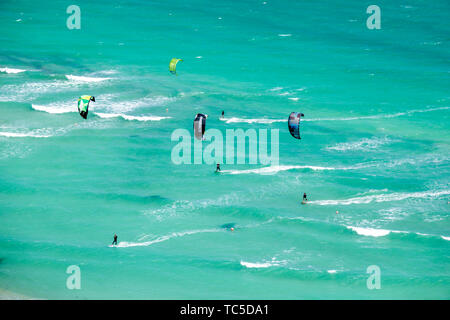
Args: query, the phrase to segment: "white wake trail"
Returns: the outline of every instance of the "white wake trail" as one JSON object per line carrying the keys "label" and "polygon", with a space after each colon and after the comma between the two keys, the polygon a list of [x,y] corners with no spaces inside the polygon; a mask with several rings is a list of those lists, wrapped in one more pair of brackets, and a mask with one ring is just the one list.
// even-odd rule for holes
{"label": "white wake trail", "polygon": [[340,200],[315,200],[309,201],[309,204],[314,204],[326,206],[327,205],[341,205],[362,204],[366,204],[374,202],[384,202],[399,201],[411,198],[435,198],[444,195],[450,195],[450,190],[442,190],[440,191],[429,191],[406,193],[395,193],[385,194],[371,195]]}

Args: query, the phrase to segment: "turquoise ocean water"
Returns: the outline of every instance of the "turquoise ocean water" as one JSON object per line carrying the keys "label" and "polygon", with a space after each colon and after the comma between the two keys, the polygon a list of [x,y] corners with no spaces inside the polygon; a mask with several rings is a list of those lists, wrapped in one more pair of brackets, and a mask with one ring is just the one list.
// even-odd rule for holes
{"label": "turquoise ocean water", "polygon": [[[363,1],[288,1],[284,0],[190,1],[13,1],[0,1],[0,258],[0,288],[35,298],[62,299],[395,299],[450,299],[450,130],[450,46],[449,2],[445,0]],[[180,127],[191,131],[195,113],[208,113],[207,129],[279,129],[279,166],[222,164],[223,174],[214,174],[215,165],[176,165],[171,162],[172,132]],[[291,138],[286,123],[291,111],[303,112],[302,141]],[[66,268],[76,264],[81,270],[81,290],[66,289]],[[68,30],[66,8],[74,3],[81,8],[81,30]],[[366,8],[374,3],[381,8],[381,30],[368,30]],[[82,95],[95,95],[87,121],[76,113],[76,99]],[[366,285],[371,264],[381,269],[381,290],[369,290]],[[172,57],[182,58],[176,77],[167,72]],[[312,201],[304,207],[299,204],[304,191]],[[115,232],[120,246],[109,247]],[[225,121],[219,121],[220,111],[225,110]],[[225,226],[235,225],[234,233]]]}

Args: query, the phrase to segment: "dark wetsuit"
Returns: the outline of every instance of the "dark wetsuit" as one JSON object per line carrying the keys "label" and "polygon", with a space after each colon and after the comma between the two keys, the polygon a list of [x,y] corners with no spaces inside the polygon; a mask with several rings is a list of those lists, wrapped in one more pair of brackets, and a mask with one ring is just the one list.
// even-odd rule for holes
{"label": "dark wetsuit", "polygon": [[114,239],[112,243],[112,245],[117,245],[117,235],[114,235]]}
{"label": "dark wetsuit", "polygon": [[220,164],[217,164],[216,171],[216,172],[220,172],[221,171],[220,166]]}
{"label": "dark wetsuit", "polygon": [[307,201],[307,196],[305,192],[303,196],[303,201]]}
{"label": "dark wetsuit", "polygon": [[222,119],[224,116],[224,111],[222,111]]}

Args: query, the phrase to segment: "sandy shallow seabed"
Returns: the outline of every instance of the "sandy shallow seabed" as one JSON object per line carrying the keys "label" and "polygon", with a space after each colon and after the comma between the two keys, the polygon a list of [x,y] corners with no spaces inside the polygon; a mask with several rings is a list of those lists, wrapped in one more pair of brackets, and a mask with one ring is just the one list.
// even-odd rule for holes
{"label": "sandy shallow seabed", "polygon": [[34,298],[26,296],[13,292],[2,289],[0,289],[0,300],[42,300],[40,299]]}

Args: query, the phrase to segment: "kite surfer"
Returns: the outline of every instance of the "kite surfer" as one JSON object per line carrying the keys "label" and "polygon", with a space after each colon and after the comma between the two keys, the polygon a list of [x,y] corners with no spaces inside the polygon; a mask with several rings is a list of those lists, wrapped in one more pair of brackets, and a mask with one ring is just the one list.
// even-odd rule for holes
{"label": "kite surfer", "polygon": [[118,235],[114,234],[114,238],[112,244],[113,245],[117,245],[117,236]]}
{"label": "kite surfer", "polygon": [[301,204],[306,204],[308,200],[307,197],[306,192],[305,194],[304,192],[303,197]]}

